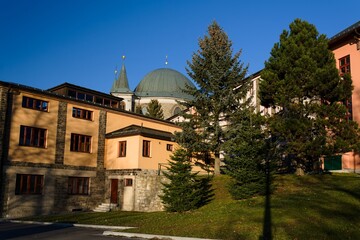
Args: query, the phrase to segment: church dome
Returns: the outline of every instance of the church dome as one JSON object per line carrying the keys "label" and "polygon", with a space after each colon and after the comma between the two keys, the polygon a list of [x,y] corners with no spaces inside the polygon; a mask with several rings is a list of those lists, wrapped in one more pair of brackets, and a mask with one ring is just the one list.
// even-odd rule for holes
{"label": "church dome", "polygon": [[160,68],[162,69],[157,69],[147,74],[141,81],[137,86],[134,91],[136,96],[143,97],[170,97],[184,99],[191,99],[192,97],[181,90],[186,88],[184,86],[188,85],[195,88],[194,84],[186,77],[178,71],[172,69],[166,68]]}

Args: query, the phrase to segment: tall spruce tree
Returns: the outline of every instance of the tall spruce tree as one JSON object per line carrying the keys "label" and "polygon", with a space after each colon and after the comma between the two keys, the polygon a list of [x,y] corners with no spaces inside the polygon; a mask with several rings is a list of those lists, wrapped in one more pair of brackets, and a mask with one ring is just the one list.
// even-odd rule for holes
{"label": "tall spruce tree", "polygon": [[257,195],[265,195],[267,188],[266,184],[271,184],[267,180],[267,174],[271,173],[269,164],[274,156],[271,153],[271,143],[266,126],[266,118],[259,113],[256,113],[254,107],[250,107],[245,111],[236,111],[230,119],[231,127],[228,132],[226,141],[224,145],[226,173],[233,178],[232,179],[229,190],[232,195],[235,199],[242,199],[251,197]]}
{"label": "tall spruce tree", "polygon": [[284,30],[280,37],[280,41],[274,45],[269,59],[265,63],[265,67],[261,74],[262,81],[260,85],[260,97],[262,105],[281,109],[270,118],[270,126],[271,134],[281,143],[282,153],[292,159],[293,169],[301,173],[312,170],[314,163],[318,161],[321,156],[350,151],[357,143],[360,136],[356,122],[346,120],[347,108],[341,103],[351,98],[352,88],[351,78],[347,75],[340,77],[335,62],[333,54],[328,48],[328,41],[325,35],[319,35],[315,26],[305,21],[296,18],[290,25],[290,31]]}
{"label": "tall spruce tree", "polygon": [[183,113],[186,120],[182,123],[183,131],[178,138],[179,144],[197,154],[196,159],[205,158],[205,162],[213,159],[215,175],[220,173],[220,155],[225,138],[226,128],[226,123],[232,113],[238,109],[238,104],[245,104],[239,100],[244,99],[248,90],[250,80],[245,78],[248,68],[243,66],[243,63],[239,59],[241,51],[233,54],[232,44],[227,35],[217,23],[213,22],[208,28],[208,34],[199,40],[199,50],[192,55],[192,62],[188,61],[187,73],[192,78],[199,88],[195,88],[187,87],[184,91],[193,96],[193,99],[182,103],[187,109],[194,109],[195,114]]}
{"label": "tall spruce tree", "polygon": [[147,113],[144,115],[160,119],[164,119],[164,117],[162,107],[158,100],[154,99],[152,99],[148,105],[147,108]]}
{"label": "tall spruce tree", "polygon": [[171,157],[171,161],[169,161],[170,166],[167,170],[163,172],[164,176],[169,180],[163,183],[163,195],[161,197],[167,211],[174,212],[183,212],[199,208],[200,207],[210,201],[213,196],[210,183],[210,177],[199,177],[197,173],[193,173],[189,153],[183,149],[177,149]]}

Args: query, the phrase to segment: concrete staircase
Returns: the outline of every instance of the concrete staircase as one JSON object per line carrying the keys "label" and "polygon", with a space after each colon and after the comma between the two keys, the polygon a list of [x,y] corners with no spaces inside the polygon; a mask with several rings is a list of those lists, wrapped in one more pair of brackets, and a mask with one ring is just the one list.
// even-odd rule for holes
{"label": "concrete staircase", "polygon": [[117,208],[117,204],[109,203],[103,203],[101,204],[94,209],[92,210],[95,212],[108,212],[112,209],[113,209]]}

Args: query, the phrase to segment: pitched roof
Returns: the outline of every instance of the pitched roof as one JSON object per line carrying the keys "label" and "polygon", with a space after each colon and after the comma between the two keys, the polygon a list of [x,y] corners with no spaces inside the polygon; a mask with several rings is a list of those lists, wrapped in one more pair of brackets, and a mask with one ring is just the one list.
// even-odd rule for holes
{"label": "pitched roof", "polygon": [[84,90],[96,93],[100,95],[103,95],[109,98],[120,99],[114,96],[93,90],[75,85],[68,83],[64,83],[51,89],[45,90],[24,85],[16,83],[1,81],[0,79],[0,88],[2,86],[11,88],[15,90],[17,89],[27,91],[52,97],[59,99],[64,99],[89,105],[108,110],[119,112],[123,114],[147,119],[151,121],[159,122],[180,128],[179,126],[167,120],[159,119],[129,111],[119,109],[110,107],[111,106],[102,105],[88,101],[80,100],[57,93],[55,89],[66,87],[70,87],[74,89],[75,87],[79,90]]}
{"label": "pitched roof", "polygon": [[106,138],[114,138],[138,135],[151,138],[170,141],[174,141],[174,135],[170,132],[163,131],[155,129],[145,127],[136,125],[131,125],[126,127],[106,134]]}
{"label": "pitched roof", "polygon": [[59,85],[48,89],[45,91],[54,92],[64,88],[69,88],[84,92],[90,93],[94,95],[100,96],[119,101],[123,100],[123,98],[114,96],[109,94],[98,91],[84,87],[73,84],[66,82],[64,83]]}
{"label": "pitched roof", "polygon": [[336,34],[328,40],[330,45],[334,44],[340,40],[341,40],[345,38],[354,34],[358,35],[359,38],[360,36],[360,21],[357,22],[350,26],[340,32]]}

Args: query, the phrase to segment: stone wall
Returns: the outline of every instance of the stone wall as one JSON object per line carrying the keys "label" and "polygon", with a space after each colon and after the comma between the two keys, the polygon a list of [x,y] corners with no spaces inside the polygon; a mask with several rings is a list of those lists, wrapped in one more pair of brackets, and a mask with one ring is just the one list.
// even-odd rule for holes
{"label": "stone wall", "polygon": [[57,129],[56,142],[55,162],[55,163],[59,164],[63,164],[64,162],[65,139],[66,130],[67,112],[67,103],[63,102],[59,102],[58,117]]}
{"label": "stone wall", "polygon": [[[106,171],[106,182],[105,180],[106,191],[105,195],[106,197],[105,202],[110,202],[110,183],[111,179],[119,179],[118,192],[119,197],[118,201],[120,210],[129,211],[151,212],[156,211],[163,211],[164,209],[162,202],[159,196],[163,193],[161,182],[168,180],[163,176],[159,176],[158,171],[154,170],[128,169],[123,170],[114,170]],[[125,187],[124,181],[128,178],[133,179],[133,187]],[[129,199],[133,201],[133,204],[129,203]]]}
{"label": "stone wall", "polygon": [[137,175],[135,179],[135,185],[134,183],[135,191],[135,197],[134,210],[144,212],[159,211],[163,211],[164,207],[160,197],[163,193],[162,189],[163,187],[161,182],[166,181],[166,177],[157,174],[157,171],[143,171]]}
{"label": "stone wall", "polygon": [[7,198],[8,181],[5,174],[4,167],[7,160],[9,141],[10,118],[12,101],[8,98],[13,96],[12,95],[9,88],[7,87],[0,86],[0,217],[5,217],[7,210],[7,206],[5,201]]}
{"label": "stone wall", "polygon": [[[92,190],[96,188],[103,188],[103,185],[99,186],[96,184],[97,174],[95,169],[82,170],[71,167],[64,166],[61,168],[55,168],[55,165],[38,167],[34,164],[12,164],[5,168],[8,189],[6,193],[7,197],[7,209],[5,217],[7,218],[26,217],[24,216],[43,215],[75,211],[76,210],[91,210],[97,206],[101,200],[92,194]],[[42,194],[36,195],[15,195],[16,178],[16,174],[30,174],[43,175],[44,179],[43,190]],[[90,184],[89,195],[68,195],[68,177],[90,177]]]}

